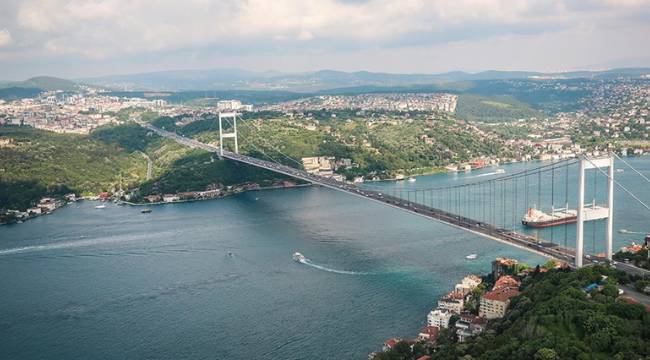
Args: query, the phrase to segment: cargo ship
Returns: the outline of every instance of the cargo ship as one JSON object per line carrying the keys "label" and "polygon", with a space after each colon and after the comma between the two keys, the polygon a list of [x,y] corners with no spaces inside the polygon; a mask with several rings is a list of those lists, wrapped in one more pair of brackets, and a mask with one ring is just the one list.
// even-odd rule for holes
{"label": "cargo ship", "polygon": [[554,226],[573,223],[577,222],[577,211],[564,209],[555,209],[549,214],[534,208],[529,208],[528,210],[522,219],[522,224],[525,226],[535,228],[541,228]]}

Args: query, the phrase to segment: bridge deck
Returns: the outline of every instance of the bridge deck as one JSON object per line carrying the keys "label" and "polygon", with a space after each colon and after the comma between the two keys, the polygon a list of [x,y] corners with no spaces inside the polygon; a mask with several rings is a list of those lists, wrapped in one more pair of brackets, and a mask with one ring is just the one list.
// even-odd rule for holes
{"label": "bridge deck", "polygon": [[[428,206],[371,190],[363,189],[356,186],[329,178],[318,176],[296,168],[239,154],[224,150],[222,157],[268,170],[336,190],[341,191],[402,210],[420,216],[469,231],[478,235],[510,245],[534,253],[566,262],[572,266],[574,256],[572,250],[549,243],[540,243],[533,237],[501,228],[485,223]],[[220,149],[216,147],[163,130],[144,122],[138,121],[140,125],[160,135],[174,140],[189,147],[202,149],[219,155]]]}
{"label": "bridge deck", "polygon": [[[189,147],[202,149],[231,160],[251,165],[336,190],[344,192],[389,206],[471,232],[480,236],[504,243],[533,253],[565,262],[570,266],[574,266],[575,253],[573,249],[563,247],[556,244],[545,242],[540,242],[534,237],[501,228],[482,222],[418,203],[409,201],[375,191],[360,188],[356,186],[329,178],[318,176],[296,168],[235,153],[224,150],[221,156],[219,148],[160,129],[140,120],[135,120],[138,124],[160,135],[174,140],[179,143]],[[616,267],[620,270],[644,277],[650,276],[650,271],[634,267],[628,264],[617,263]],[[584,264],[591,264],[594,259],[585,257]]]}

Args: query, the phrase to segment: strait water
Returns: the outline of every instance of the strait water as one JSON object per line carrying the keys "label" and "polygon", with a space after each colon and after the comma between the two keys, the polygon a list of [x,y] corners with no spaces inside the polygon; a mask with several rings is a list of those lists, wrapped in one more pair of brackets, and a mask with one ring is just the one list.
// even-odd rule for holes
{"label": "strait water", "polygon": [[[140,207],[123,207],[110,204],[104,209],[94,209],[94,202],[81,202],[19,225],[0,226],[0,359],[365,359],[368,353],[380,349],[383,340],[393,336],[414,337],[425,322],[426,315],[440,296],[467,273],[487,273],[495,256],[510,256],[535,265],[545,259],[429,220],[331,190],[315,187],[298,189],[252,192],[225,199],[153,207],[153,214],[140,214]],[[617,190],[616,227],[648,232],[648,212]],[[478,172],[420,177],[415,183],[380,183],[386,189],[418,188],[473,181],[500,175],[488,175],[493,169]],[[648,183],[628,170],[615,176],[649,203]],[[629,160],[647,175],[650,171],[650,157]],[[616,234],[616,245],[643,238],[640,234]],[[532,163],[503,166],[508,173],[540,165]],[[297,250],[309,258],[308,264],[295,263],[290,257]],[[464,259],[470,253],[480,254],[477,260]]]}

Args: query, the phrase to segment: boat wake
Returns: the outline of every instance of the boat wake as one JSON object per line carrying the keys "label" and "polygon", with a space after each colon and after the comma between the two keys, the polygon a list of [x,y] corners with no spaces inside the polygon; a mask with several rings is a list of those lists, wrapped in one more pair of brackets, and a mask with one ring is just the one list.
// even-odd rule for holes
{"label": "boat wake", "polygon": [[482,177],[491,176],[495,175],[504,174],[504,172],[494,171],[496,172],[491,172],[477,175],[464,177],[464,179],[473,178],[478,178]]}
{"label": "boat wake", "polygon": [[361,272],[351,271],[332,269],[312,262],[308,259],[303,259],[299,261],[298,262],[317,269],[325,271],[339,274],[352,275],[368,275],[372,273],[365,272]]}
{"label": "boat wake", "polygon": [[54,250],[69,249],[73,249],[83,247],[91,247],[101,245],[141,240],[147,238],[143,236],[124,237],[119,236],[115,237],[101,238],[81,240],[64,241],[60,242],[11,248],[0,249],[0,256],[17,254],[41,252]]}

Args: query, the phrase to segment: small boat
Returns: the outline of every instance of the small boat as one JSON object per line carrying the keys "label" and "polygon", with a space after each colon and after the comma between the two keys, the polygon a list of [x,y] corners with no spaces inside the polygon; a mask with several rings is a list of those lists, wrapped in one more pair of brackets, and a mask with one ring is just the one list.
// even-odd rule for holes
{"label": "small boat", "polygon": [[95,206],[95,209],[102,209],[106,208],[106,205],[102,204],[103,205],[99,205]]}
{"label": "small boat", "polygon": [[145,213],[151,213],[152,211],[153,210],[148,208],[146,209],[141,210],[141,213],[147,214]]}
{"label": "small boat", "polygon": [[407,181],[410,182],[415,182],[416,180],[417,179],[413,177],[409,177]]}
{"label": "small boat", "polygon": [[229,257],[233,257],[233,253],[229,251],[228,254]]}
{"label": "small boat", "polygon": [[306,260],[305,256],[298,252],[295,252],[292,257],[294,261],[299,262],[304,262]]}
{"label": "small boat", "polygon": [[496,173],[498,174],[502,174],[506,172],[504,169],[498,168],[500,169],[496,169]]}
{"label": "small boat", "polygon": [[470,254],[465,257],[465,258],[469,260],[473,260],[477,258],[478,256],[477,254],[473,253],[474,254]]}
{"label": "small boat", "polygon": [[619,169],[621,168],[617,169],[616,168],[616,172],[623,173],[624,171],[624,169]]}

